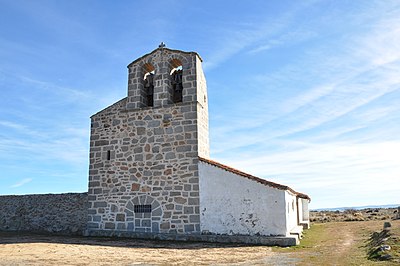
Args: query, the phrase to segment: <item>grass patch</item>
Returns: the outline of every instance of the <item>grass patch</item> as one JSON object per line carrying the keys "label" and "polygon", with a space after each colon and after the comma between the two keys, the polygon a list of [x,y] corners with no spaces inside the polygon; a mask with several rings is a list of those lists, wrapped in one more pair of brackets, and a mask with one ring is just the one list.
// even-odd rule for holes
{"label": "grass patch", "polygon": [[[357,222],[341,222],[319,223],[313,224],[309,230],[305,230],[303,238],[298,246],[284,248],[274,247],[272,251],[284,254],[286,256],[298,259],[297,265],[399,265],[398,261],[373,261],[368,259],[368,255],[367,242],[370,237],[372,232],[382,229],[383,221],[361,221]],[[399,237],[395,237],[392,242],[386,242],[392,247],[391,252],[398,253],[400,249]],[[392,224],[392,230],[393,236],[400,236],[400,221],[395,221]]]}
{"label": "grass patch", "polygon": [[325,229],[326,225],[327,224],[322,224],[318,223],[320,224],[315,224],[309,229],[304,231],[303,234],[303,239],[301,240],[299,245],[285,248],[274,247],[272,251],[281,252],[291,252],[299,250],[310,249],[315,248],[317,244],[321,244],[327,241],[330,237]]}

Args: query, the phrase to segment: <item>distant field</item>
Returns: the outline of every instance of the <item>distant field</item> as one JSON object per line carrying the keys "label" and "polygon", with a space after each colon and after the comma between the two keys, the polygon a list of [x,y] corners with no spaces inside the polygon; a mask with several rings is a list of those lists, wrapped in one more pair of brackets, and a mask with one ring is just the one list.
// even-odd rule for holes
{"label": "distant field", "polygon": [[335,222],[344,221],[358,221],[381,220],[389,220],[394,219],[398,217],[398,208],[367,208],[365,209],[358,209],[360,210],[352,209],[347,209],[343,211],[310,211],[310,218],[311,222],[330,222],[337,221]]}
{"label": "distant field", "polygon": [[[254,265],[400,265],[393,262],[376,262],[367,260],[367,241],[373,231],[381,231],[384,222],[380,220],[370,221],[321,223],[313,224],[311,229],[306,232],[300,246],[286,248],[255,246],[208,244],[204,243],[189,243],[150,241],[127,239],[71,237],[31,235],[0,232],[0,265],[136,265],[140,264],[149,265]],[[393,234],[400,238],[400,220],[391,221]],[[400,255],[398,249],[394,254]]]}

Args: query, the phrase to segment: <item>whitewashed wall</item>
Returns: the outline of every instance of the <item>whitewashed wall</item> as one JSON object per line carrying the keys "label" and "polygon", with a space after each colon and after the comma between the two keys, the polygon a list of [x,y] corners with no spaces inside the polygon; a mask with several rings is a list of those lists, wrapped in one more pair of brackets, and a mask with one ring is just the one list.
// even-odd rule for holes
{"label": "whitewashed wall", "polygon": [[299,198],[298,200],[299,204],[301,207],[301,209],[299,209],[300,215],[300,220],[301,226],[302,224],[304,228],[308,228],[310,227],[309,214],[309,206],[308,208],[309,200],[307,199]]}
{"label": "whitewashed wall", "polygon": [[303,221],[309,221],[309,200],[305,199],[301,199],[302,205],[303,206],[302,209],[303,215],[302,213],[303,219]]}
{"label": "whitewashed wall", "polygon": [[263,185],[257,182],[200,161],[199,163],[200,207],[200,226],[202,233],[207,232],[219,234],[268,235],[277,235],[286,236],[289,234],[286,225],[285,191]]}
{"label": "whitewashed wall", "polygon": [[297,227],[298,227],[297,214],[297,207],[296,196],[291,193],[287,191],[285,191],[286,205],[286,222],[289,233],[293,229]]}
{"label": "whitewashed wall", "polygon": [[297,203],[298,209],[299,215],[298,213],[299,218],[298,222],[300,222],[300,224],[303,220],[304,222],[303,211],[303,207],[302,198],[297,198]]}

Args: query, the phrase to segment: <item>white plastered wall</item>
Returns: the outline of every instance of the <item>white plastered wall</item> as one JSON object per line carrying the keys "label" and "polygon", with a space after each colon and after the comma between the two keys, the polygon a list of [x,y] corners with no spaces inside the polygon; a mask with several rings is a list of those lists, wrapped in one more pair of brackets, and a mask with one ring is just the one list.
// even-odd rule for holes
{"label": "white plastered wall", "polygon": [[309,214],[309,206],[308,208],[309,201],[308,199],[300,198],[298,198],[299,205],[301,206],[301,209],[299,209],[300,213],[300,221],[301,225],[305,228],[309,228],[310,227]]}
{"label": "white plastered wall", "polygon": [[203,233],[227,234],[232,235],[236,234],[243,235],[264,235],[285,236],[289,235],[286,225],[285,191],[261,184],[255,181],[200,161],[199,163],[200,207],[200,228]]}
{"label": "white plastered wall", "polygon": [[307,199],[301,199],[302,205],[302,213],[303,221],[305,221],[309,222],[309,200]]}
{"label": "white plastered wall", "polygon": [[297,202],[296,195],[293,194],[288,191],[285,191],[286,207],[286,221],[287,227],[289,230],[289,232],[293,230],[298,227],[298,219]]}

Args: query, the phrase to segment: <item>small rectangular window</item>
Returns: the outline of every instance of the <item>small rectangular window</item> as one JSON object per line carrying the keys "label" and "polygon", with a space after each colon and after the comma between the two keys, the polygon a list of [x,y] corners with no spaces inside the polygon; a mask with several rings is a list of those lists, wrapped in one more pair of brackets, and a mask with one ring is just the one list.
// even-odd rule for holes
{"label": "small rectangular window", "polygon": [[151,213],[152,209],[152,208],[151,204],[147,205],[134,205],[134,212],[137,213]]}
{"label": "small rectangular window", "polygon": [[107,160],[111,160],[111,152],[109,149],[107,152]]}

